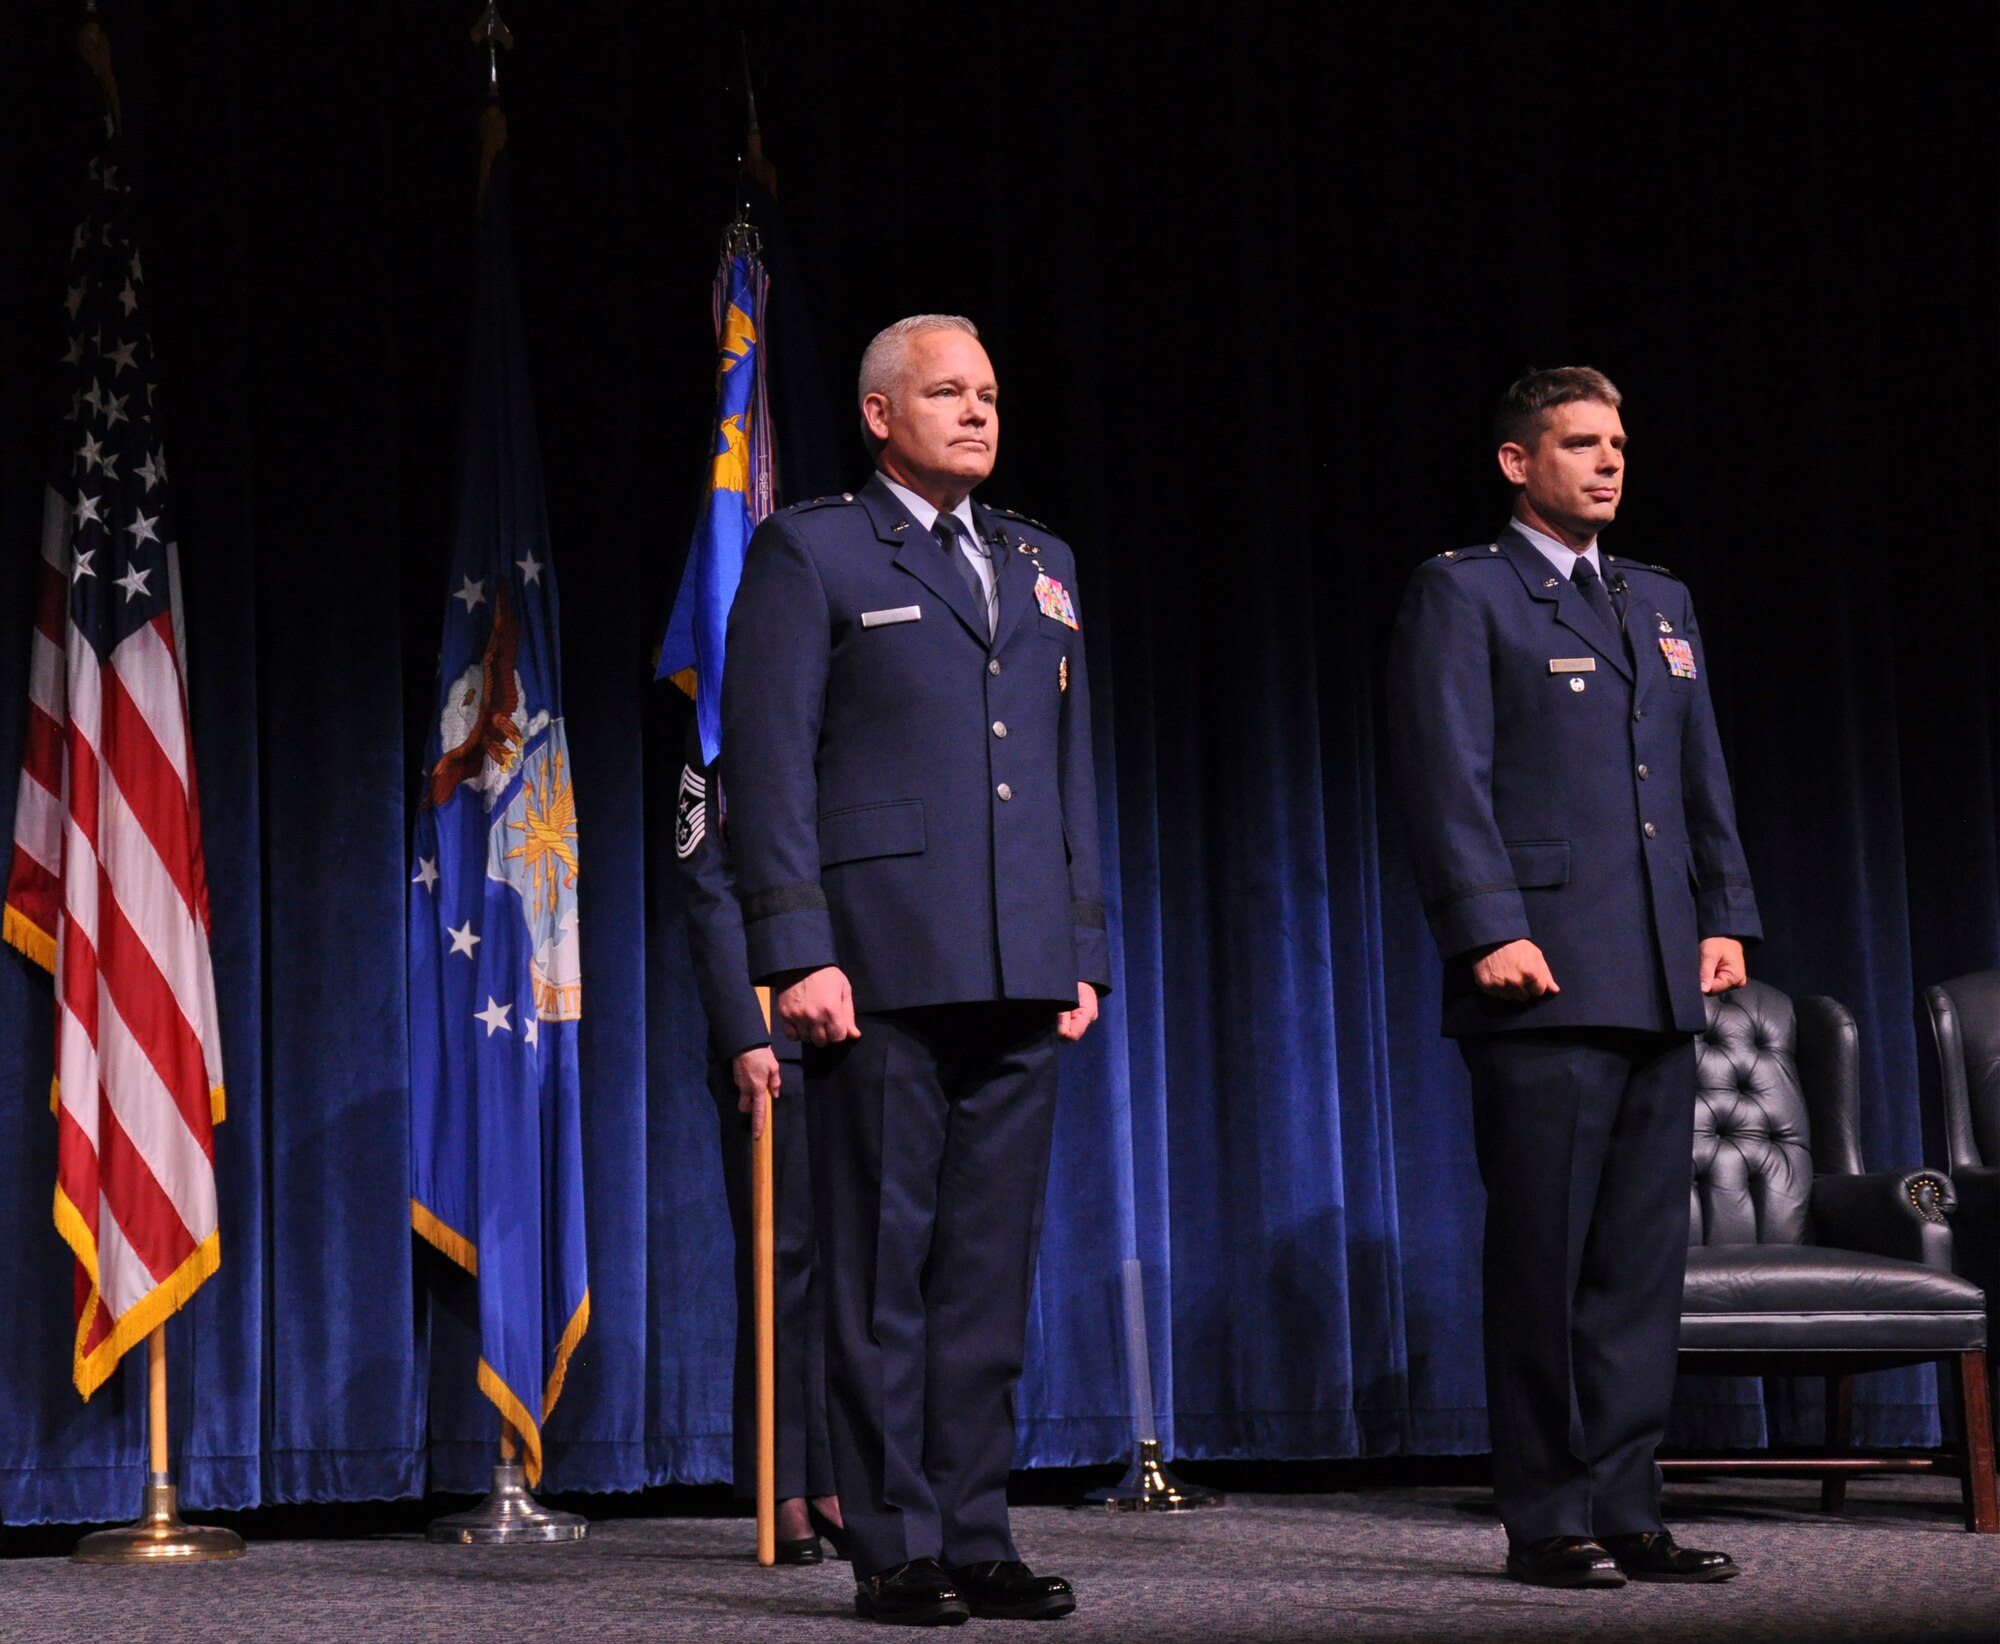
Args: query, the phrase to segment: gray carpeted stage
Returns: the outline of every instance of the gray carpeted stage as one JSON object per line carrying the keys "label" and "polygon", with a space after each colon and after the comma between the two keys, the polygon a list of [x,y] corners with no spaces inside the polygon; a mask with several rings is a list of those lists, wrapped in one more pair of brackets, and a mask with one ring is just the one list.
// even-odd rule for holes
{"label": "gray carpeted stage", "polygon": [[[1242,1495],[1219,1511],[1144,1517],[1048,1506],[1016,1510],[1024,1557],[1077,1582],[1080,1611],[1056,1624],[977,1622],[947,1637],[1212,1643],[1274,1638],[1679,1640],[1994,1639],[2000,1636],[2000,1537],[1972,1537],[1959,1527],[1956,1487],[1948,1480],[1881,1480],[1854,1485],[1844,1521],[1818,1516],[1816,1485],[1794,1481],[1670,1486],[1670,1511],[1691,1542],[1726,1546],[1746,1568],[1740,1580],[1717,1588],[1639,1587],[1573,1595],[1524,1588],[1498,1575],[1501,1539],[1484,1491],[1473,1487],[1379,1488],[1318,1495]],[[603,1520],[582,1546],[501,1551],[430,1547],[414,1534],[349,1540],[258,1540],[242,1562],[181,1570],[85,1569],[51,1556],[0,1560],[0,1637],[8,1641],[293,1640],[800,1640],[872,1636],[852,1615],[846,1567],[763,1572],[744,1558],[753,1527],[742,1519],[676,1517]]]}

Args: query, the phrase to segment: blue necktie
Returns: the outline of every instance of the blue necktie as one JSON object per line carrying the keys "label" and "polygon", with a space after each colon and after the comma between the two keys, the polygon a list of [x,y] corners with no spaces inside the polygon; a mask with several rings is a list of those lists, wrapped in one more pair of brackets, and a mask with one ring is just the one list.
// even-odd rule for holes
{"label": "blue necktie", "polygon": [[[940,512],[934,522],[933,531],[944,550],[955,565],[973,597],[976,607],[985,614],[990,638],[995,626],[994,615],[985,584],[978,570],[960,544],[964,536],[962,524],[955,515]],[[977,550],[985,557],[983,548]]]}

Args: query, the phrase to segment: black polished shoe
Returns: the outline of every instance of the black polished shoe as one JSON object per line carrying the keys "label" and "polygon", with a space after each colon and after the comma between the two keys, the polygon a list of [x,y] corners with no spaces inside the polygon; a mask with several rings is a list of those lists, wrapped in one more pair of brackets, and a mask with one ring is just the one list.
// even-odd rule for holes
{"label": "black polished shoe", "polygon": [[1534,1585],[1565,1588],[1596,1587],[1621,1587],[1626,1579],[1613,1555],[1597,1541],[1582,1536],[1554,1536],[1531,1541],[1509,1551],[1505,1572],[1515,1580]]}
{"label": "black polished shoe", "polygon": [[1729,1580],[1740,1573],[1740,1569],[1725,1552],[1679,1547],[1671,1533],[1663,1530],[1604,1537],[1604,1545],[1626,1577],[1640,1581],[1688,1583],[1709,1583]]}
{"label": "black polished shoe", "polygon": [[802,1538],[788,1540],[780,1539],[775,1542],[775,1565],[819,1565],[824,1561],[819,1536],[815,1534]]}
{"label": "black polished shoe", "polygon": [[1021,1619],[1053,1619],[1070,1614],[1077,1606],[1071,1583],[1058,1576],[1036,1576],[1023,1561],[985,1561],[951,1569],[951,1574],[970,1603],[973,1614],[982,1618]]}
{"label": "black polished shoe", "polygon": [[808,1500],[807,1509],[810,1523],[819,1536],[824,1537],[836,1558],[845,1560],[849,1556],[845,1525],[837,1524]]}
{"label": "black polished shoe", "polygon": [[904,1562],[856,1583],[855,1611],[863,1618],[889,1624],[922,1625],[953,1625],[966,1621],[973,1611],[960,1589],[934,1557]]}

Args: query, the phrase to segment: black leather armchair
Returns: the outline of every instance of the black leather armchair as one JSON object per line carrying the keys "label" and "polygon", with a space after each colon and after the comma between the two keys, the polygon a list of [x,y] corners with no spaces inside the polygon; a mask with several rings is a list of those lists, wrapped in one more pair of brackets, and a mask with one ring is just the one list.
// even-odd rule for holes
{"label": "black leather armchair", "polygon": [[2000,970],[1989,970],[1954,979],[1925,989],[1936,1055],[1934,1084],[1949,1176],[1956,1203],[1951,1213],[1956,1270],[1980,1285],[1988,1297],[1990,1337],[1995,1308],[2000,1305]]}
{"label": "black leather armchair", "polygon": [[[1968,1528],[2000,1532],[1985,1359],[1986,1305],[1977,1285],[1952,1271],[1949,1183],[1935,1171],[1864,1172],[1859,1145],[1859,1062],[1856,1026],[1845,1008],[1826,998],[1792,998],[1756,981],[1707,1001],[1708,1026],[1698,1043],[1697,1104],[1688,1271],[1682,1304],[1680,1368],[1684,1374],[1817,1375],[1828,1378],[1828,1455],[1818,1459],[1662,1460],[1665,1471],[1810,1472],[1823,1476],[1823,1507],[1841,1510],[1846,1479],[1854,1474],[1939,1469],[1961,1476]],[[1852,1376],[1858,1372],[1936,1361],[1947,1362],[1963,1413],[1963,1453],[1861,1457],[1849,1451]]]}

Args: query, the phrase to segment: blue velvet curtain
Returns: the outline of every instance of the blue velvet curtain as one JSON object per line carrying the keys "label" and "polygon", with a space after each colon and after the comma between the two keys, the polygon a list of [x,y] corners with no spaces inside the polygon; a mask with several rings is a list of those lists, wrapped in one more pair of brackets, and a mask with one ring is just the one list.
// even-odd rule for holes
{"label": "blue velvet curtain", "polygon": [[[880,323],[918,308],[975,314],[1007,384],[1007,448],[989,496],[1049,520],[1079,547],[1091,640],[1117,991],[1092,1038],[1067,1057],[1018,1451],[1024,1465],[1120,1460],[1129,1449],[1118,1264],[1145,1261],[1156,1409],[1173,1453],[1249,1457],[1445,1454],[1483,1449],[1476,1185],[1460,1064],[1436,1035],[1437,973],[1378,777],[1380,656],[1401,584],[1420,556],[1489,537],[1505,505],[1486,468],[1485,408],[1522,366],[1590,360],[1625,386],[1634,468],[1621,548],[1673,566],[1696,591],[1768,936],[1752,969],[1787,989],[1841,997],[1862,1022],[1870,1163],[1922,1162],[1916,984],[2000,961],[2000,562],[1994,538],[1995,284],[1994,164],[1991,30],[1950,49],[1809,9],[1743,22],[1726,52],[1690,22],[1627,20],[1612,52],[1498,14],[1417,43],[1284,35],[1274,23],[1173,36],[1080,22],[1060,45],[999,20],[896,34],[872,11],[806,23],[750,8],[761,108],[798,255],[774,267],[773,311],[816,321],[821,352],[779,398],[790,427],[845,423],[852,361]],[[475,70],[461,32],[386,2],[348,7],[334,37],[178,1],[107,6],[140,182],[183,562],[232,1117],[219,1134],[224,1266],[170,1329],[176,1464],[194,1507],[474,1489],[492,1453],[464,1294],[407,1230],[402,874],[441,606],[450,455],[467,301]],[[551,1487],[610,1491],[725,1476],[733,1301],[700,1019],[666,860],[684,706],[646,667],[693,517],[712,367],[706,293],[739,125],[735,35],[615,0],[523,12],[509,84],[523,291],[565,605],[565,679],[584,851],[586,1139],[594,1321],[549,1429]],[[46,980],[1,957],[0,1519],[78,1521],[129,1514],[144,1462],[137,1364],[84,1407],[69,1388],[70,1265],[47,1217],[54,1169]],[[50,4],[0,25],[0,772],[16,769],[59,280],[76,172],[68,9]],[[1676,1432],[1706,1445],[1814,1436],[1811,1409],[1726,1382],[1687,1390]],[[1864,1383],[1859,1429],[1881,1443],[1935,1435],[1935,1385],[1914,1371]],[[821,426],[789,447],[787,489],[812,496],[859,476],[859,442]],[[969,122],[948,132],[910,86],[950,80]]]}

